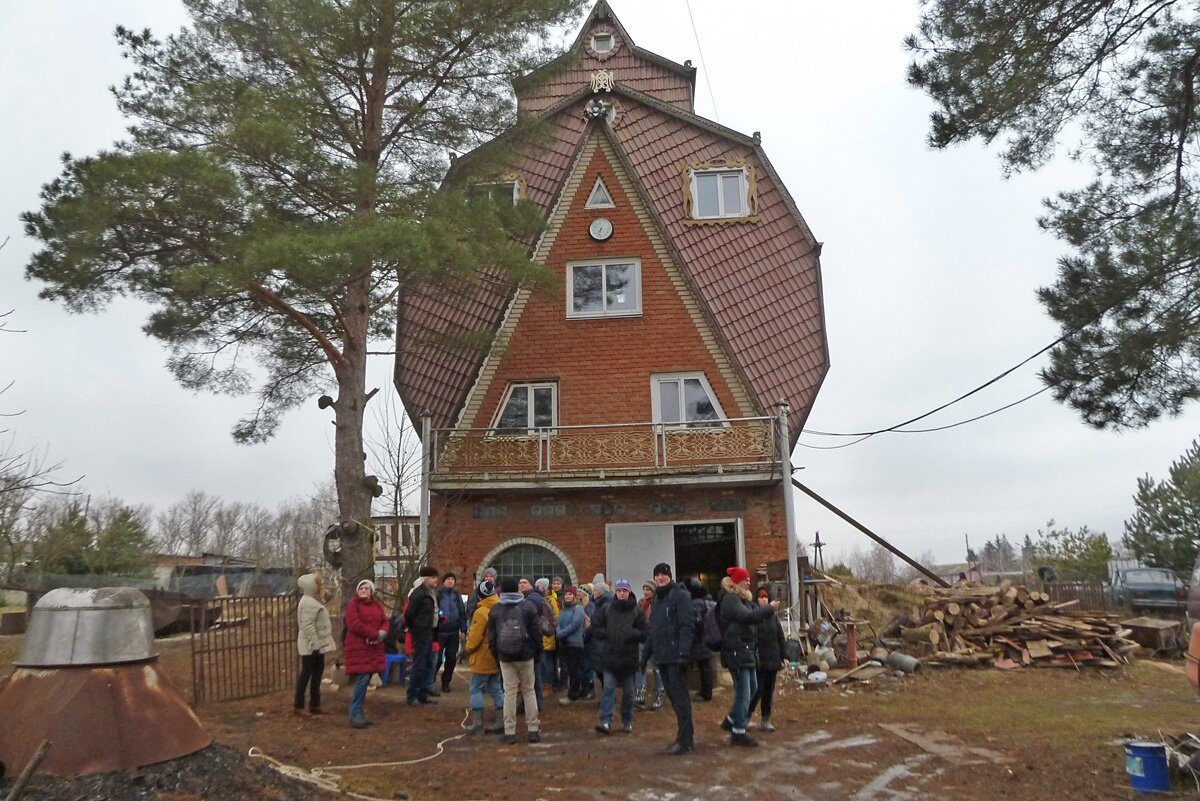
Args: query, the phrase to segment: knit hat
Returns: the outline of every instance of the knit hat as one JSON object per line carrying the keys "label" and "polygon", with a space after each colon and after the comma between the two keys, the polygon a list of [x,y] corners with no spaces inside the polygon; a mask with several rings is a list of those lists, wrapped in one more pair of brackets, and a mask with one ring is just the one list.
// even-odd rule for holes
{"label": "knit hat", "polygon": [[563,577],[561,576],[556,575],[552,577],[552,583],[556,582],[561,583],[563,582]]}
{"label": "knit hat", "polygon": [[573,586],[567,586],[562,591],[564,596],[567,594],[578,595],[576,588]]}
{"label": "knit hat", "polygon": [[652,575],[655,576],[662,574],[672,577],[672,571],[670,565],[664,562],[663,563],[659,563],[654,567]]}
{"label": "knit hat", "polygon": [[739,584],[750,579],[750,575],[748,571],[737,565],[727,568],[727,574],[733,582],[735,584]]}
{"label": "knit hat", "polygon": [[632,587],[629,581],[624,579],[619,579],[614,586],[614,591],[622,590],[623,589],[632,592]]}
{"label": "knit hat", "polygon": [[506,576],[500,579],[500,591],[503,593],[514,593],[518,592],[518,581],[516,577],[510,576]]}
{"label": "knit hat", "polygon": [[534,583],[536,587],[544,593],[549,589],[550,583],[549,579],[543,577],[537,579]]}
{"label": "knit hat", "polygon": [[453,572],[447,572],[442,576],[442,580],[450,579],[452,578],[457,580],[456,574]]}
{"label": "knit hat", "polygon": [[647,581],[642,584],[642,589],[647,589],[654,590],[656,585],[651,581]]}
{"label": "knit hat", "polygon": [[602,580],[598,580],[593,582],[592,588],[593,592],[604,594],[608,593],[608,587],[607,583]]}
{"label": "knit hat", "polygon": [[771,600],[771,595],[768,587],[763,586],[758,588],[757,593],[757,598],[766,598],[767,600]]}
{"label": "knit hat", "polygon": [[585,583],[578,585],[576,594],[586,593],[590,597],[592,590],[592,585]]}
{"label": "knit hat", "polygon": [[495,585],[490,580],[485,580],[478,585],[478,593],[481,598],[485,598],[494,595],[495,591]]}
{"label": "knit hat", "polygon": [[420,568],[419,577],[436,577],[439,575],[439,571],[433,565],[425,565]]}
{"label": "knit hat", "polygon": [[702,599],[707,595],[707,591],[703,584],[695,577],[688,577],[684,583],[686,588],[693,599]]}
{"label": "knit hat", "polygon": [[361,589],[364,584],[370,587],[373,595],[376,590],[376,586],[372,580],[368,579],[362,579],[356,586],[356,594]]}
{"label": "knit hat", "polygon": [[496,568],[491,565],[484,570],[483,575],[485,579],[490,578],[492,579],[494,584],[498,576],[498,572]]}
{"label": "knit hat", "polygon": [[593,586],[598,583],[607,581],[603,573],[598,573],[593,576],[592,582]]}

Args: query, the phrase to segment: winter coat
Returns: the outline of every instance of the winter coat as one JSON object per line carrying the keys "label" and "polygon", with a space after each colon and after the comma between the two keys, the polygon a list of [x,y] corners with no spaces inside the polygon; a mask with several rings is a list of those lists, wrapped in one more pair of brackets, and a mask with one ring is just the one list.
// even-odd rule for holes
{"label": "winter coat", "polygon": [[[554,615],[554,619],[557,621],[562,610],[562,606],[559,598],[557,594],[552,591],[543,596]],[[552,635],[550,636],[544,636],[542,644],[544,651],[554,651],[557,647],[557,637]]]}
{"label": "winter coat", "polygon": [[718,621],[722,634],[721,657],[722,665],[728,669],[754,668],[758,665],[757,648],[757,627],[760,622],[774,615],[775,611],[770,605],[759,607],[754,605],[750,591],[739,586],[726,576],[722,581],[717,610]]}
{"label": "winter coat", "polygon": [[[553,616],[553,610],[543,594],[535,587],[523,596],[533,607],[539,616],[545,614]],[[545,650],[545,642],[547,638],[541,635],[539,627],[537,647],[538,652]]]}
{"label": "winter coat", "polygon": [[413,637],[432,636],[438,625],[438,606],[435,591],[424,584],[424,578],[417,578],[409,593],[404,612],[404,620],[406,629]]}
{"label": "winter coat", "polygon": [[697,585],[696,590],[689,586],[689,591],[693,604],[698,628],[692,647],[691,656],[693,660],[702,662],[711,659],[713,652],[704,642],[703,633],[703,622],[707,613],[708,605],[711,599],[701,585]]}
{"label": "winter coat", "polygon": [[673,664],[686,664],[691,658],[692,645],[696,636],[695,614],[690,595],[683,585],[676,581],[656,589],[650,612],[648,648],[646,658],[651,659],[659,666]]}
{"label": "winter coat", "polygon": [[774,671],[780,669],[784,658],[785,635],[777,615],[773,614],[758,624],[756,633],[757,641],[758,669],[762,671]]}
{"label": "winter coat", "polygon": [[329,613],[324,605],[316,596],[316,575],[307,574],[300,577],[297,583],[303,594],[297,606],[298,635],[297,642],[298,654],[308,655],[314,652],[329,653],[336,650]]}
{"label": "winter coat", "polygon": [[495,655],[488,645],[489,616],[492,609],[500,600],[494,594],[479,600],[472,618],[466,645],[470,672],[475,675],[492,675],[499,672],[499,666]]}
{"label": "winter coat", "polygon": [[385,669],[386,657],[384,641],[380,636],[380,631],[386,632],[389,628],[387,612],[381,603],[373,597],[365,602],[356,595],[347,605],[345,615],[346,634],[344,641],[344,670],[347,675],[382,673]]}
{"label": "winter coat", "polygon": [[465,606],[461,595],[456,588],[443,586],[436,589],[436,594],[438,613],[438,621],[437,630],[439,635],[460,632],[466,633],[468,621]]}
{"label": "winter coat", "polygon": [[[540,648],[541,635],[538,626],[538,610],[534,603],[518,593],[501,593],[497,604],[491,609],[488,617],[487,632],[489,646],[500,662],[520,662],[534,659]],[[498,631],[503,617],[511,614],[520,614],[525,625],[527,634],[525,647],[521,653],[513,657],[504,656],[500,653],[498,645]]]}
{"label": "winter coat", "polygon": [[556,629],[557,640],[564,647],[582,648],[584,644],[585,614],[582,606],[577,602],[573,601],[564,607],[559,617]]}
{"label": "winter coat", "polygon": [[637,671],[640,646],[646,639],[648,624],[646,618],[638,604],[631,598],[624,602],[617,598],[600,609],[591,627],[593,638],[600,645],[600,665],[603,670],[620,677]]}

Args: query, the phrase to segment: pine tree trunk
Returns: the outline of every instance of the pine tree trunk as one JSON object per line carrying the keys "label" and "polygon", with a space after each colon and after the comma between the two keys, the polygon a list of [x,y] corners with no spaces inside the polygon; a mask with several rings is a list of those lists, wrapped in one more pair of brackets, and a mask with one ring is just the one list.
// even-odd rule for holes
{"label": "pine tree trunk", "polygon": [[335,369],[339,394],[335,402],[335,482],[342,525],[342,598],[348,601],[358,582],[365,578],[374,579],[373,536],[369,528],[372,496],[365,482],[365,450],[363,437],[366,397],[366,376],[367,296],[365,283],[357,282],[349,291],[345,311],[347,332],[343,343],[342,364]]}

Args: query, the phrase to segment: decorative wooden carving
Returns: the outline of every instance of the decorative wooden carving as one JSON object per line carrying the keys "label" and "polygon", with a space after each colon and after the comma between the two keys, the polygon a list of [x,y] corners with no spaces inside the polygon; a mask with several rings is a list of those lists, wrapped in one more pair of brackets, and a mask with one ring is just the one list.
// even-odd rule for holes
{"label": "decorative wooden carving", "polygon": [[[758,212],[758,195],[755,165],[746,158],[732,160],[721,158],[714,158],[707,161],[693,163],[684,168],[682,175],[682,192],[685,214],[684,224],[690,226],[716,224],[756,223],[759,219]],[[695,173],[711,170],[740,170],[744,172],[746,180],[746,204],[747,212],[745,216],[695,219],[693,212],[694,200],[692,192],[692,178]]]}

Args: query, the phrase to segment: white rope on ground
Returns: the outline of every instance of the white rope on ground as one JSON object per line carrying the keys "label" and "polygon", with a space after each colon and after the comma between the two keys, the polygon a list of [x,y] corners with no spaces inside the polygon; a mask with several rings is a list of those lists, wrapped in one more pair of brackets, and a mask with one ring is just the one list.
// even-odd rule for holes
{"label": "white rope on ground", "polygon": [[284,775],[315,785],[324,789],[366,801],[391,801],[391,800],[360,794],[341,788],[339,783],[342,777],[333,771],[343,771],[385,767],[394,767],[418,764],[441,756],[444,752],[446,743],[466,737],[465,725],[470,713],[468,709],[459,725],[463,732],[441,740],[436,744],[434,753],[417,759],[400,761],[365,763],[353,765],[335,765],[308,769],[283,763],[270,756],[257,747],[250,747],[248,757],[265,759],[274,769]]}

